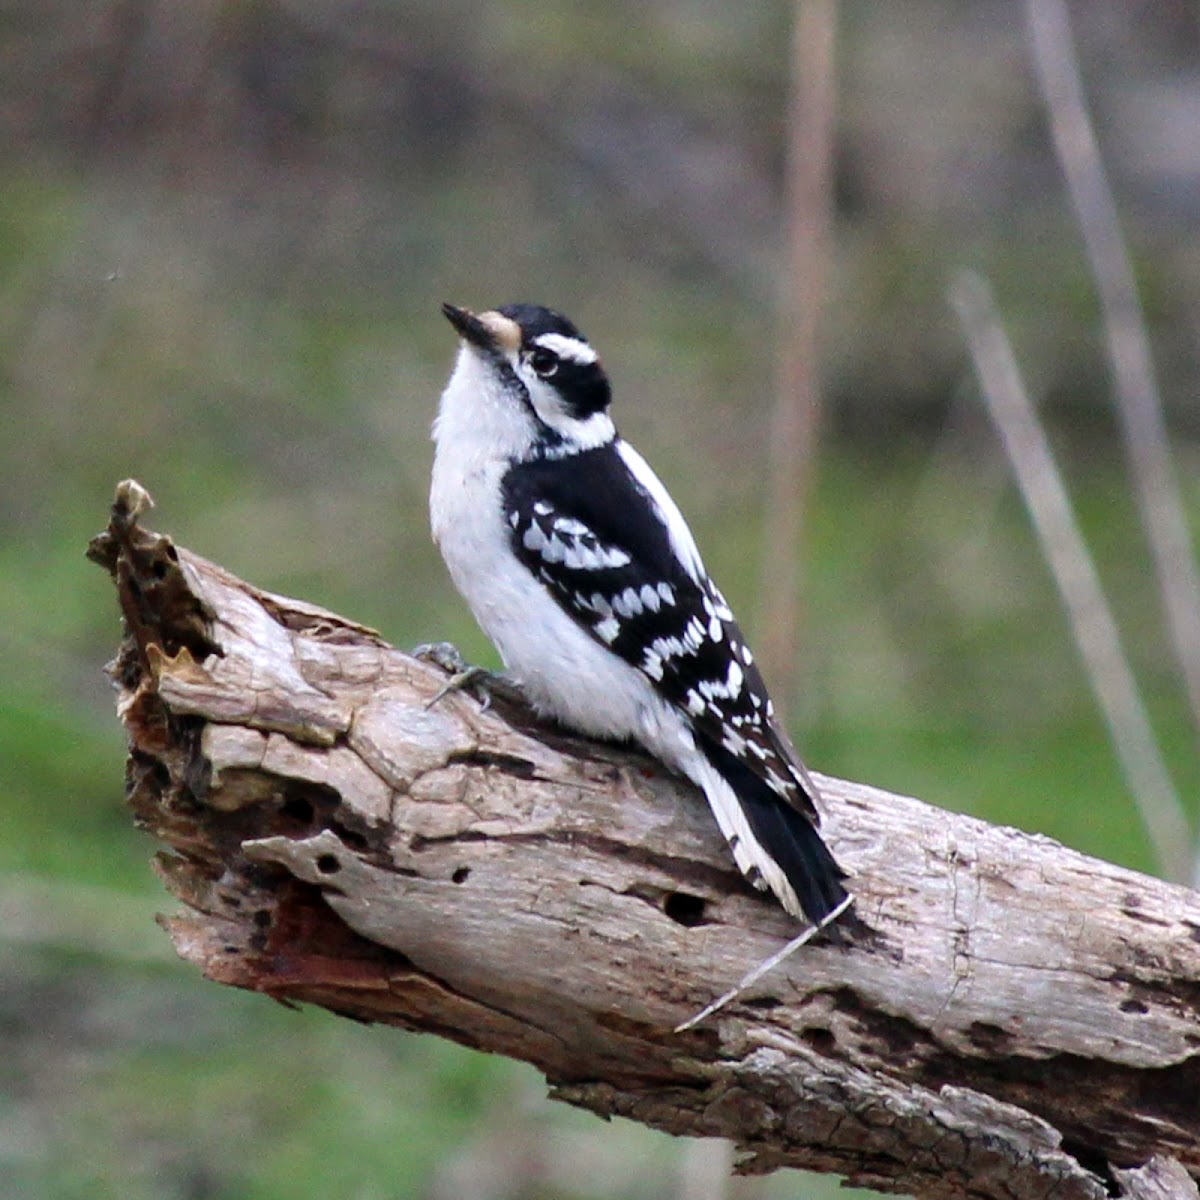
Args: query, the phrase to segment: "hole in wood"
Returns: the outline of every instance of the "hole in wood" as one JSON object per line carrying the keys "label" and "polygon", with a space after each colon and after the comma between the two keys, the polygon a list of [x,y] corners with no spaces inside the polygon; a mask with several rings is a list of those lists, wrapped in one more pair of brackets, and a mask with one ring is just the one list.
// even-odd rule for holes
{"label": "hole in wood", "polygon": [[293,794],[288,797],[280,808],[283,815],[307,825],[312,822],[314,815],[314,807],[308,799],[300,795]]}
{"label": "hole in wood", "polygon": [[466,881],[470,874],[470,868],[466,866],[461,866],[454,871],[451,878],[453,883],[457,884],[461,884]]}
{"label": "hole in wood", "polygon": [[832,1055],[836,1047],[836,1040],[829,1028],[819,1027],[813,1027],[804,1030],[801,1035],[802,1040],[815,1051],[824,1056]]}
{"label": "hole in wood", "polygon": [[363,835],[346,827],[342,823],[334,821],[330,825],[331,830],[336,833],[343,842],[353,849],[366,850],[368,846],[368,839]]}
{"label": "hole in wood", "polygon": [[967,1032],[970,1041],[977,1047],[987,1053],[997,1055],[1006,1053],[1012,1041],[1011,1035],[999,1026],[986,1022],[975,1021],[969,1026]]}
{"label": "hole in wood", "polygon": [[663,910],[670,919],[685,927],[694,927],[704,923],[705,917],[706,901],[701,897],[684,892],[677,891],[668,894],[664,899]]}
{"label": "hole in wood", "polygon": [[340,870],[341,864],[335,855],[331,854],[321,854],[316,861],[317,870],[323,874],[335,874]]}
{"label": "hole in wood", "polygon": [[1149,1011],[1148,1006],[1144,1003],[1138,1000],[1132,999],[1125,999],[1119,1006],[1121,1011],[1127,1013],[1145,1014]]}

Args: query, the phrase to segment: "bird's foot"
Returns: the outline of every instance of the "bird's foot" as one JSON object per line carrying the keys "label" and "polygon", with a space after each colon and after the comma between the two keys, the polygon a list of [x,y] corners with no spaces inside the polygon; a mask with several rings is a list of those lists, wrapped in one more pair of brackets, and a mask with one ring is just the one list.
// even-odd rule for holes
{"label": "bird's foot", "polygon": [[453,642],[442,642],[422,643],[411,651],[412,656],[437,667],[449,674],[457,674],[467,670],[469,666]]}
{"label": "bird's foot", "polygon": [[474,697],[485,712],[491,705],[492,695],[487,682],[492,673],[476,664],[454,674],[425,704],[426,709],[432,708],[451,692],[466,692]]}
{"label": "bird's foot", "polygon": [[465,692],[473,696],[485,712],[495,697],[511,701],[521,700],[520,691],[513,682],[503,675],[477,665],[468,665],[454,645],[446,642],[419,645],[412,651],[413,655],[438,667],[449,674],[451,678],[424,704],[427,709],[432,708],[451,692]]}

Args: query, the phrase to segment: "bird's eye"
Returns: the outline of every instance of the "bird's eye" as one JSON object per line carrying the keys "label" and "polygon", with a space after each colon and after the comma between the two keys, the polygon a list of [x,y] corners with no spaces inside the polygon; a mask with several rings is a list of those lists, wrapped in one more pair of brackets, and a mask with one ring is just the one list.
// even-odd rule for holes
{"label": "bird's eye", "polygon": [[531,354],[529,360],[533,370],[541,379],[549,378],[555,374],[559,366],[559,357],[551,351],[543,348],[535,348]]}

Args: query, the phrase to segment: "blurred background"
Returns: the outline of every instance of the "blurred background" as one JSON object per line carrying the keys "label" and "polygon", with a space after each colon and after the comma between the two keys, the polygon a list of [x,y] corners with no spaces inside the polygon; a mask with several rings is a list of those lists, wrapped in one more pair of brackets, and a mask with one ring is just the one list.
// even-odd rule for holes
{"label": "blurred background", "polygon": [[[453,592],[427,534],[428,429],[456,346],[438,305],[541,301],[571,314],[601,351],[615,386],[617,422],[668,482],[753,641],[764,641],[770,434],[786,326],[789,101],[794,85],[791,4],[671,0],[193,0],[0,0],[0,662],[0,1197],[253,1200],[289,1197],[738,1198],[833,1196],[837,1182],[793,1173],[726,1185],[727,1148],[687,1143],[550,1104],[534,1071],[426,1038],[366,1028],[207,984],[176,964],[152,916],[169,904],[122,807],[123,745],[103,669],[121,634],[110,582],[82,556],[122,477],[137,476],[158,500],[149,524],[260,585],[343,611],[402,645],[451,638],[475,661],[496,662]],[[795,652],[765,670],[787,688],[792,729],[812,766],[1023,828],[1144,871],[1156,866],[945,295],[954,272],[969,266],[990,279],[1111,599],[1169,769],[1185,798],[1200,780],[1195,726],[1178,681],[1114,412],[1098,302],[1036,82],[1024,6],[998,2],[843,3],[837,6],[827,268],[819,299],[820,438],[804,499],[802,610]],[[1072,8],[1083,80],[1136,271],[1185,504],[1195,514],[1200,423],[1200,18],[1190,4],[1092,0]]]}

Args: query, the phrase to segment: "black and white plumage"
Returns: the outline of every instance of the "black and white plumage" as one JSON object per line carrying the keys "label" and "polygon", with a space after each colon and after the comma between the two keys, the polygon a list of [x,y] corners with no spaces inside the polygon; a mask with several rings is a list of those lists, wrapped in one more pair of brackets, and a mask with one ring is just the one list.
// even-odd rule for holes
{"label": "black and white plumage", "polygon": [[538,710],[587,735],[634,740],[703,789],[740,870],[758,887],[771,890],[787,911],[819,923],[846,901],[843,874],[817,832],[816,788],[780,725],[758,669],[726,602],[706,572],[690,530],[672,499],[644,459],[617,434],[608,412],[611,389],[597,354],[569,320],[541,306],[514,305],[477,315],[446,304],[442,309],[463,341],[435,423],[436,450],[431,491],[431,529],[456,585],[525,694]]}

